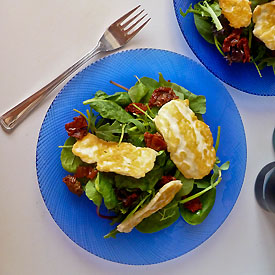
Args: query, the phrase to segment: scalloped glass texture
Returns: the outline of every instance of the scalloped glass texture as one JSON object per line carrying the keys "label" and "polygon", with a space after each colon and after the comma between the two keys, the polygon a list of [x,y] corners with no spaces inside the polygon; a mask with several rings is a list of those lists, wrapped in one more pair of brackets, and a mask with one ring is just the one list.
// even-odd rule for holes
{"label": "scalloped glass texture", "polygon": [[200,1],[197,0],[174,0],[174,6],[176,17],[182,33],[193,52],[206,68],[221,80],[231,86],[244,92],[261,96],[275,96],[275,76],[271,67],[267,67],[261,71],[262,79],[259,75],[255,66],[251,63],[234,63],[230,66],[220,53],[218,51],[215,46],[205,41],[201,36],[195,27],[193,14],[188,14],[184,19],[180,14],[180,8],[185,12],[191,4],[193,5]]}
{"label": "scalloped glass texture", "polygon": [[[220,82],[202,66],[184,56],[172,52],[152,49],[139,49],[120,52],[101,59],[92,64],[76,75],[72,80],[68,82],[52,103],[44,119],[40,132],[37,147],[37,173],[40,190],[46,205],[54,220],[67,236],[81,247],[94,254],[110,261],[127,264],[138,265],[154,264],[166,261],[181,256],[200,245],[212,235],[222,224],[232,209],[238,197],[243,182],[246,165],[246,141],[243,125],[238,111],[230,95]],[[61,150],[58,146],[63,145],[67,137],[64,127],[65,123],[72,121],[73,117],[77,115],[73,110],[75,108],[85,113],[86,108],[81,102],[92,97],[97,90],[102,90],[110,94],[121,90],[108,82],[112,80],[126,87],[130,87],[136,83],[135,75],[139,77],[145,76],[158,79],[158,72],[162,72],[165,78],[184,86],[192,92],[205,95],[207,100],[207,112],[203,117],[216,138],[217,126],[221,125],[221,139],[218,154],[223,163],[228,160],[231,162],[230,170],[225,172],[222,182],[217,186],[217,198],[214,206],[210,214],[202,224],[195,226],[188,225],[181,217],[170,227],[159,232],[151,234],[143,234],[134,229],[130,234],[118,234],[116,239],[104,239],[103,236],[113,229],[108,220],[97,217],[95,205],[84,196],[79,197],[69,192],[62,179],[68,173],[61,168],[60,155]]]}

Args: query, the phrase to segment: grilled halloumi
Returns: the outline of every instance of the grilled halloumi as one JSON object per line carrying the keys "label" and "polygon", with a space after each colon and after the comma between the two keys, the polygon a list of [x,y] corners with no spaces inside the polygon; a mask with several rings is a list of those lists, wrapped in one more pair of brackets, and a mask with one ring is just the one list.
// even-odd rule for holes
{"label": "grilled halloumi", "polygon": [[103,172],[114,172],[118,174],[129,176],[136,178],[144,177],[146,173],[152,170],[157,155],[156,151],[150,148],[144,148],[136,147],[129,143],[123,142],[119,144],[115,142],[108,142],[101,139],[92,134],[88,133],[83,139],[77,141],[74,145],[72,149],[73,154],[80,157],[82,161],[90,164],[93,163],[97,163],[96,170]]}
{"label": "grilled halloumi", "polygon": [[213,144],[213,137],[208,125],[197,119],[193,111],[189,107],[189,101],[178,99],[169,102],[162,106],[154,120],[157,128],[159,130],[167,144],[167,149],[170,153],[170,157],[182,174],[187,178],[200,179],[209,174],[213,167],[216,160],[216,153]]}
{"label": "grilled halloumi", "polygon": [[273,1],[268,3],[256,6],[256,7],[253,13],[253,21],[255,24],[253,32],[254,35],[258,38],[265,43],[266,47],[267,47],[271,50],[275,50],[275,1]]}
{"label": "grilled halloumi", "polygon": [[171,181],[165,184],[157,193],[154,197],[147,205],[136,212],[130,217],[117,226],[117,230],[121,232],[127,233],[131,232],[134,227],[138,225],[141,221],[164,207],[172,201],[178,191],[181,189],[182,185],[181,181],[177,180],[173,181]]}
{"label": "grilled halloumi", "polygon": [[221,8],[224,15],[229,22],[232,27],[236,28],[247,27],[251,22],[252,13],[251,8],[251,2],[248,0],[219,0],[219,5]]}

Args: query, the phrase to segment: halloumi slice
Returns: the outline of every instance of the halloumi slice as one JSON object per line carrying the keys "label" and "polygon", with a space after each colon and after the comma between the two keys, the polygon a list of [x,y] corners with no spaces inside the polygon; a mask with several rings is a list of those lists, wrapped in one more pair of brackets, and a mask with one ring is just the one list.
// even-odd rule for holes
{"label": "halloumi slice", "polygon": [[256,6],[256,7],[253,13],[253,21],[255,24],[253,32],[254,35],[258,38],[265,43],[266,47],[267,47],[271,50],[275,50],[275,1],[272,1],[265,4],[260,5]]}
{"label": "halloumi slice", "polygon": [[248,0],[219,0],[219,5],[222,10],[222,13],[226,18],[229,22],[232,27],[236,28],[247,27],[251,22],[252,15],[251,6],[251,2]]}
{"label": "halloumi slice", "polygon": [[145,148],[137,147],[129,143],[123,142],[119,144],[115,142],[108,142],[101,139],[92,134],[88,133],[83,139],[77,141],[73,146],[72,150],[73,154],[80,157],[83,162],[91,164],[93,163],[97,163],[96,170],[103,172],[114,172],[118,174],[129,176],[136,178],[144,177],[147,172],[151,171],[154,166],[155,159],[158,153],[154,150],[150,148]]}
{"label": "halloumi slice", "polygon": [[121,232],[127,233],[131,232],[134,227],[138,225],[141,221],[164,207],[172,201],[176,194],[181,188],[182,184],[180,180],[174,180],[176,181],[171,181],[164,185],[157,193],[154,197],[147,205],[136,212],[130,217],[125,219],[122,223],[117,226],[117,230]]}
{"label": "halloumi slice", "polygon": [[216,160],[216,153],[213,144],[213,137],[208,125],[197,119],[193,111],[189,107],[189,101],[178,99],[169,102],[162,106],[154,120],[157,128],[159,130],[167,144],[167,149],[170,153],[170,157],[182,174],[187,178],[200,179],[209,174],[213,167]]}

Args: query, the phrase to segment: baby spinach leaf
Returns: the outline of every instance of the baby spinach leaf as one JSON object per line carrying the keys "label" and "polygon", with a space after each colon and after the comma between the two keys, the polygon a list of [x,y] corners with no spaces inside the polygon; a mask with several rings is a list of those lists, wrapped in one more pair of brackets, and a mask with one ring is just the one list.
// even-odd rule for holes
{"label": "baby spinach leaf", "polygon": [[180,199],[184,196],[188,195],[193,189],[194,183],[194,179],[188,179],[183,176],[181,172],[177,169],[175,174],[174,177],[179,180],[180,180],[182,184],[182,188],[181,189],[176,195],[177,198]]}
{"label": "baby spinach leaf", "polygon": [[116,197],[115,192],[113,188],[113,177],[107,173],[98,172],[95,181],[95,187],[97,191],[101,194],[104,200],[104,203],[107,209],[112,209],[116,207],[118,203],[118,201]]}
{"label": "baby spinach leaf", "polygon": [[144,124],[140,121],[136,119],[133,119],[129,120],[129,123],[131,123],[135,125],[139,131],[144,133],[146,131],[145,128]]}
{"label": "baby spinach leaf", "polygon": [[90,104],[91,108],[95,110],[97,112],[104,118],[116,120],[122,123],[126,123],[130,120],[134,118],[120,106],[116,103],[112,101],[103,99],[95,99],[95,98],[83,102],[83,104]]}
{"label": "baby spinach leaf", "polygon": [[118,175],[115,176],[115,184],[118,189],[128,188],[129,189],[135,189],[137,188],[143,191],[145,191],[152,190],[155,185],[161,178],[163,174],[163,171],[161,167],[155,166],[152,170],[145,175],[146,176],[139,179],[138,179],[131,177],[126,176]]}
{"label": "baby spinach leaf", "polygon": [[121,125],[118,121],[114,121],[112,124],[108,123],[102,125],[95,130],[95,134],[97,137],[102,139],[106,141],[111,141],[118,142],[120,137],[119,136],[114,134],[121,134],[122,130],[122,126]]}
{"label": "baby spinach leaf", "polygon": [[171,202],[163,208],[159,210],[158,211],[147,218],[146,218],[139,224],[136,227],[137,230],[143,233],[153,233],[161,230],[168,227],[175,222],[179,218],[180,214],[178,204],[174,199],[172,202]]}
{"label": "baby spinach leaf", "polygon": [[197,29],[200,34],[205,40],[211,44],[214,44],[214,37],[212,29],[212,24],[207,18],[203,18],[203,17],[197,14],[194,14],[194,22]]}
{"label": "baby spinach leaf", "polygon": [[189,101],[189,106],[193,111],[194,113],[203,114],[206,112],[206,99],[205,97],[200,95],[196,95],[192,93],[183,87],[171,82],[166,81],[161,73],[159,73],[159,80],[160,86],[172,88],[177,96],[179,96],[180,99],[188,99]]}
{"label": "baby spinach leaf", "polygon": [[172,160],[169,158],[168,158],[164,167],[163,168],[164,174],[167,175],[171,174],[172,172],[176,167]]}
{"label": "baby spinach leaf", "polygon": [[100,90],[96,92],[94,98],[103,99],[107,98],[109,96],[103,91]]}
{"label": "baby spinach leaf", "polygon": [[194,183],[196,184],[197,188],[204,189],[210,186],[211,185],[210,180],[196,180]]}
{"label": "baby spinach leaf", "polygon": [[147,88],[148,90],[146,95],[142,98],[141,102],[144,103],[148,103],[151,97],[154,90],[160,87],[159,82],[154,79],[147,77],[142,77],[140,80],[140,82],[144,84]]}
{"label": "baby spinach leaf", "polygon": [[127,92],[118,92],[114,94],[107,97],[107,99],[112,101],[123,107],[126,107],[127,106],[132,102],[129,96],[129,93]]}
{"label": "baby spinach leaf", "polygon": [[137,130],[133,131],[127,131],[126,129],[127,133],[127,141],[131,143],[135,146],[139,147],[143,147],[145,146],[144,137],[144,133],[140,131]]}
{"label": "baby spinach leaf", "polygon": [[[64,147],[61,152],[61,158],[60,156],[62,166],[64,169],[70,173],[75,173],[77,169],[77,167],[83,164],[84,164],[80,158],[76,156],[72,153],[72,148],[70,147]],[[69,137],[66,141],[64,145],[65,146],[72,146],[76,141],[76,139],[72,137]]]}
{"label": "baby spinach leaf", "polygon": [[133,103],[137,103],[141,102],[141,99],[147,94],[148,90],[149,90],[147,86],[146,86],[139,80],[136,84],[129,89],[128,93],[130,98]]}
{"label": "baby spinach leaf", "polygon": [[100,206],[102,202],[102,195],[96,190],[95,183],[95,179],[91,180],[89,180],[86,185],[84,189],[85,191],[86,196],[91,200],[93,201],[95,205]]}
{"label": "baby spinach leaf", "polygon": [[200,95],[190,94],[189,98],[188,96],[189,101],[189,105],[190,109],[192,109],[194,113],[195,113],[199,116],[197,117],[200,118],[199,115],[204,114],[205,114],[206,110],[206,100],[205,96]]}
{"label": "baby spinach leaf", "polygon": [[200,200],[202,204],[202,209],[197,211],[193,213],[182,205],[180,205],[180,209],[181,215],[186,222],[192,225],[196,225],[202,223],[205,218],[207,217],[214,205],[216,196],[216,188],[212,188],[207,192],[201,196],[200,195]]}
{"label": "baby spinach leaf", "polygon": [[100,99],[104,99],[112,101],[123,107],[125,107],[131,103],[131,100],[129,96],[128,92],[117,92],[111,95],[109,95],[104,92],[100,90],[96,92],[94,98]]}

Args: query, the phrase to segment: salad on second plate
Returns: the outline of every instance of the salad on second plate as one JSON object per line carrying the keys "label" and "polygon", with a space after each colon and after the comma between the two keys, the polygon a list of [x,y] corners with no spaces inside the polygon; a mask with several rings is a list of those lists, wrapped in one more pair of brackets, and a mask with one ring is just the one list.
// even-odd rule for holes
{"label": "salad on second plate", "polygon": [[172,225],[180,216],[188,223],[193,225],[200,224],[210,212],[214,204],[216,195],[216,186],[220,183],[222,171],[229,169],[229,162],[222,164],[216,154],[219,145],[220,133],[219,127],[215,145],[209,126],[204,123],[202,115],[206,112],[206,100],[204,96],[194,94],[183,87],[166,80],[159,73],[159,81],[146,77],[141,77],[131,89],[120,86],[128,91],[109,95],[102,91],[97,91],[94,97],[83,102],[88,108],[85,114],[77,110],[80,115],[64,126],[69,136],[62,148],[61,157],[61,163],[64,169],[70,173],[63,180],[69,190],[79,196],[85,195],[95,204],[98,216],[111,220],[111,224],[117,226],[104,238],[115,237],[117,233],[129,233],[134,228],[144,233],[153,233]]}
{"label": "salad on second plate", "polygon": [[261,78],[261,71],[264,67],[268,66],[272,67],[275,75],[275,1],[267,0],[202,0],[194,5],[194,8],[191,4],[185,12],[181,10],[179,11],[184,18],[188,13],[193,13],[195,26],[202,37],[208,42],[215,45],[218,51],[224,56],[228,63],[239,62],[245,63],[250,62],[254,64]]}

